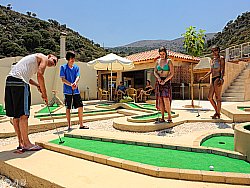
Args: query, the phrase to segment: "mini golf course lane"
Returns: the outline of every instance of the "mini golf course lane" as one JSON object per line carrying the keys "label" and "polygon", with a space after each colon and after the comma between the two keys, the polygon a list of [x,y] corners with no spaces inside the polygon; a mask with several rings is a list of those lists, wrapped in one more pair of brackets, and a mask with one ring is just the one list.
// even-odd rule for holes
{"label": "mini golf course lane", "polygon": [[[45,107],[43,108],[36,113],[40,114],[49,113],[48,107]],[[60,108],[60,106],[50,106],[49,108],[52,113],[54,111],[58,108]]]}
{"label": "mini golf course lane", "polygon": [[216,148],[224,149],[227,150],[234,151],[234,137],[232,136],[215,136],[211,138],[210,138],[202,143],[201,146]]}
{"label": "mini golf course lane", "polygon": [[[85,111],[82,113],[87,115],[89,114],[93,114],[100,115],[101,113],[108,112],[113,112],[116,110],[105,109],[103,110],[97,110]],[[43,114],[36,114],[35,117],[36,118],[49,117],[50,115],[49,113],[45,113]],[[66,113],[52,113],[52,116],[55,117],[62,116],[66,116]],[[73,112],[70,114],[78,114],[78,112]]]}
{"label": "mini golf course lane", "polygon": [[[214,171],[227,172],[250,173],[250,163],[245,161],[218,155],[206,153],[200,153],[160,148],[142,146],[107,142],[92,140],[73,138],[66,137],[61,138],[66,142],[62,145],[81,150],[102,154],[107,156],[119,158],[132,161],[161,167],[178,168],[185,169],[202,170],[209,171],[209,166],[214,165]],[[50,142],[55,144],[59,144],[59,139],[50,141]]]}
{"label": "mini golf course lane", "polygon": [[238,106],[237,109],[244,111],[250,111],[250,106]]}
{"label": "mini golf course lane", "polygon": [[[154,120],[158,118],[161,118],[161,113],[150,113],[152,114],[140,115],[139,115],[131,117],[133,119],[147,120],[154,119]],[[165,114],[163,115],[167,117],[168,115],[168,113],[163,113]],[[170,113],[173,115],[176,113],[172,112]]]}

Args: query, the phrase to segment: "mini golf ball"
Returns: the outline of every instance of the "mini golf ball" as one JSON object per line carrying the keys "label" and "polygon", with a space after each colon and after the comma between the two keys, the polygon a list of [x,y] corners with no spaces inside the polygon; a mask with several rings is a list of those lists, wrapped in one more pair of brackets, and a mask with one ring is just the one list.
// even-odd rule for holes
{"label": "mini golf ball", "polygon": [[212,166],[209,166],[210,171],[214,171],[214,166],[210,165]]}

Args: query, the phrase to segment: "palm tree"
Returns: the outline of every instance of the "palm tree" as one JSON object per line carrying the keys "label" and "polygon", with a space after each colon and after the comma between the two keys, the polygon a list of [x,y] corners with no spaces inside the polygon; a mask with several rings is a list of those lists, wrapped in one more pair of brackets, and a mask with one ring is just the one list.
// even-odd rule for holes
{"label": "palm tree", "polygon": [[[195,27],[191,26],[185,30],[187,32],[181,35],[184,37],[184,47],[187,53],[193,57],[197,57],[201,55],[203,51],[205,42],[205,33],[204,35],[205,30],[201,30],[201,28],[198,33],[195,28]],[[194,107],[194,106],[193,97],[194,99],[193,92],[193,80],[194,82],[193,73],[193,63],[191,63],[191,100],[192,98],[191,106]]]}

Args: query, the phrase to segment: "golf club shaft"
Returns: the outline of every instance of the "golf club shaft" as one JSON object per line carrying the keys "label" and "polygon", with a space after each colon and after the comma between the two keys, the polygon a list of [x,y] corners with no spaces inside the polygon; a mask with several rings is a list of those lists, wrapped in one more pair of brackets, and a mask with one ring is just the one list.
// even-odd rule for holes
{"label": "golf club shaft", "polygon": [[200,88],[201,90],[200,81],[198,84],[199,89],[198,87],[199,91],[199,96],[198,109],[198,113],[197,117],[201,116],[200,115],[199,113],[200,99]]}
{"label": "golf club shaft", "polygon": [[64,141],[63,142],[58,131],[57,127],[55,123],[54,118],[51,113],[50,109],[47,103],[45,102],[48,109],[50,115],[52,119],[54,125],[56,129],[60,142],[61,143],[65,142]]}
{"label": "golf club shaft", "polygon": [[73,101],[74,90],[72,88],[72,96],[71,103],[70,116],[70,125],[72,126],[71,114],[72,114],[73,105],[74,99]]}
{"label": "golf club shaft", "polygon": [[157,91],[158,89],[157,93],[158,97],[157,101],[158,105],[157,113],[158,115],[157,114],[158,118],[158,124],[160,121],[159,115],[160,109],[160,93],[159,88],[160,86],[158,82],[158,84]]}

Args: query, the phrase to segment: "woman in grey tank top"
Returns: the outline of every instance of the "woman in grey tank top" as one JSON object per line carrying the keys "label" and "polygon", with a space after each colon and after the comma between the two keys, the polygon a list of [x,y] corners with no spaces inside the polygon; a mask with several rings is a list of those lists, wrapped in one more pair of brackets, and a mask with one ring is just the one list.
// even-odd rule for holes
{"label": "woman in grey tank top", "polygon": [[[215,113],[212,117],[212,119],[220,119],[221,105],[222,101],[221,100],[221,96],[222,86],[224,82],[223,78],[225,70],[225,60],[223,56],[220,56],[220,48],[217,46],[213,46],[211,50],[212,50],[213,55],[213,59],[211,61],[210,66],[211,64],[210,70],[205,76],[200,78],[199,81],[201,81],[203,80],[211,74],[212,76],[212,81],[210,84],[208,99],[212,105],[215,111]],[[215,94],[216,102],[215,102],[213,98]]]}

